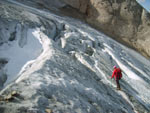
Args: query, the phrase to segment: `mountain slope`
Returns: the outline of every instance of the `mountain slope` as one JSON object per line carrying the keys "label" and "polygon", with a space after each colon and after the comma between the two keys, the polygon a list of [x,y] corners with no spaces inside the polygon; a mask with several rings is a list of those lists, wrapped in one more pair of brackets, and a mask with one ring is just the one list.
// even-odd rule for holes
{"label": "mountain slope", "polygon": [[[60,17],[60,16],[15,2],[12,3],[8,2],[0,1],[2,10],[0,14],[4,16],[0,18],[1,23],[7,22],[1,26],[1,31],[3,35],[1,35],[0,57],[1,61],[0,74],[0,81],[4,81],[1,85],[2,89],[0,93],[3,98],[8,95],[14,90],[19,94],[15,96],[8,102],[0,101],[0,111],[6,113],[26,112],[29,113],[33,112],[38,113],[44,113],[47,108],[52,110],[53,112],[64,113],[119,113],[150,112],[150,92],[149,88],[150,82],[150,62],[139,54],[132,50],[125,47],[102,33],[99,32],[85,24],[77,20],[66,17]],[[112,69],[113,65],[118,65],[123,71],[123,78],[121,81],[121,86],[124,91],[115,91],[115,81],[108,78],[112,75]],[[10,70],[13,66],[19,70],[14,73]],[[17,65],[21,62],[19,60],[23,61],[22,65]],[[14,66],[10,65],[13,60]],[[29,59],[26,58],[30,55]]]}
{"label": "mountain slope", "polygon": [[117,0],[62,0],[64,1],[69,5],[75,8],[79,11],[87,15],[85,19],[89,24],[93,26],[107,34],[116,40],[130,47],[135,49],[143,55],[149,58],[150,54],[149,53],[150,48],[149,44],[150,42],[149,38],[150,32],[150,14],[138,4],[136,0],[121,0],[123,1]]}

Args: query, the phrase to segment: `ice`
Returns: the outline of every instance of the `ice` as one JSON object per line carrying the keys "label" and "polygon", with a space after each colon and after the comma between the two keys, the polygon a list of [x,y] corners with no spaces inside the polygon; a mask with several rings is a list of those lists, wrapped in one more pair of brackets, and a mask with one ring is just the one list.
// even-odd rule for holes
{"label": "ice", "polygon": [[[16,18],[14,26],[10,28],[13,30],[9,30],[8,35],[6,35],[7,39],[0,47],[0,59],[4,59],[0,63],[0,77],[6,79],[5,85],[0,92],[0,95],[6,95],[15,90],[20,94],[15,97],[13,101],[5,102],[0,102],[0,111],[7,113],[12,111],[12,113],[21,112],[36,112],[44,113],[47,108],[52,110],[55,113],[128,113],[143,112],[147,113],[150,112],[150,91],[149,89],[150,81],[149,77],[150,73],[150,61],[146,59],[136,52],[124,46],[113,40],[104,34],[77,20],[70,18],[56,15],[50,12],[47,12],[41,9],[36,9],[36,6],[31,7],[19,2],[9,0],[9,3],[12,7],[16,6],[22,8],[21,12],[18,8],[14,11],[20,11],[20,18]],[[123,77],[120,82],[122,91],[117,91],[115,80],[110,79],[114,65],[120,67],[123,72]],[[9,35],[14,30],[16,33],[14,41],[9,41]],[[13,15],[8,10],[7,15]],[[7,9],[7,1],[1,5],[5,4]],[[27,17],[25,21],[22,17]]]}
{"label": "ice", "polygon": [[[0,49],[1,58],[7,58],[8,60],[8,62],[5,67],[4,70],[6,70],[7,80],[5,84],[6,85],[11,81],[15,80],[18,76],[17,76],[21,70],[24,65],[29,61],[35,59],[42,51],[42,46],[39,41],[40,39],[40,37],[37,37],[36,39],[36,34],[34,37],[34,35],[36,31],[33,29],[29,29],[27,32],[27,44],[21,48],[18,43],[19,43],[18,40],[8,43],[5,44],[0,47],[0,48],[4,48],[2,49]],[[7,49],[3,49],[5,48],[7,48]],[[22,43],[24,43],[23,41]]]}

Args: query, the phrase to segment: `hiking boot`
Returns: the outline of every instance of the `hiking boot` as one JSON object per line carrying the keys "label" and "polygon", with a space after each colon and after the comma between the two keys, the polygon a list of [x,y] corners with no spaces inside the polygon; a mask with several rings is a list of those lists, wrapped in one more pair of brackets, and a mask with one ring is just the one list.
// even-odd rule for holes
{"label": "hiking boot", "polygon": [[121,88],[116,88],[117,90],[121,90]]}

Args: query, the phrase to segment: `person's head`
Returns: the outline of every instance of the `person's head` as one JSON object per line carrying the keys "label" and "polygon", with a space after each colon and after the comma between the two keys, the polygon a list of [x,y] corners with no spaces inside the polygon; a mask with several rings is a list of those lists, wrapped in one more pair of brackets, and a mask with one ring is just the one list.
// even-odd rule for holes
{"label": "person's head", "polygon": [[118,67],[114,66],[112,67],[115,69]]}

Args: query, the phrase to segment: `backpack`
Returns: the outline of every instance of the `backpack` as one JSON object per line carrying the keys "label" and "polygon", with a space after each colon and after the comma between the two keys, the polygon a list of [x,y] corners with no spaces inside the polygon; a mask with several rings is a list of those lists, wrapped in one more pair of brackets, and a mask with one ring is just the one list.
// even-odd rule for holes
{"label": "backpack", "polygon": [[122,73],[120,72],[122,72],[120,68],[117,68],[116,70],[117,78],[119,81],[122,77]]}

